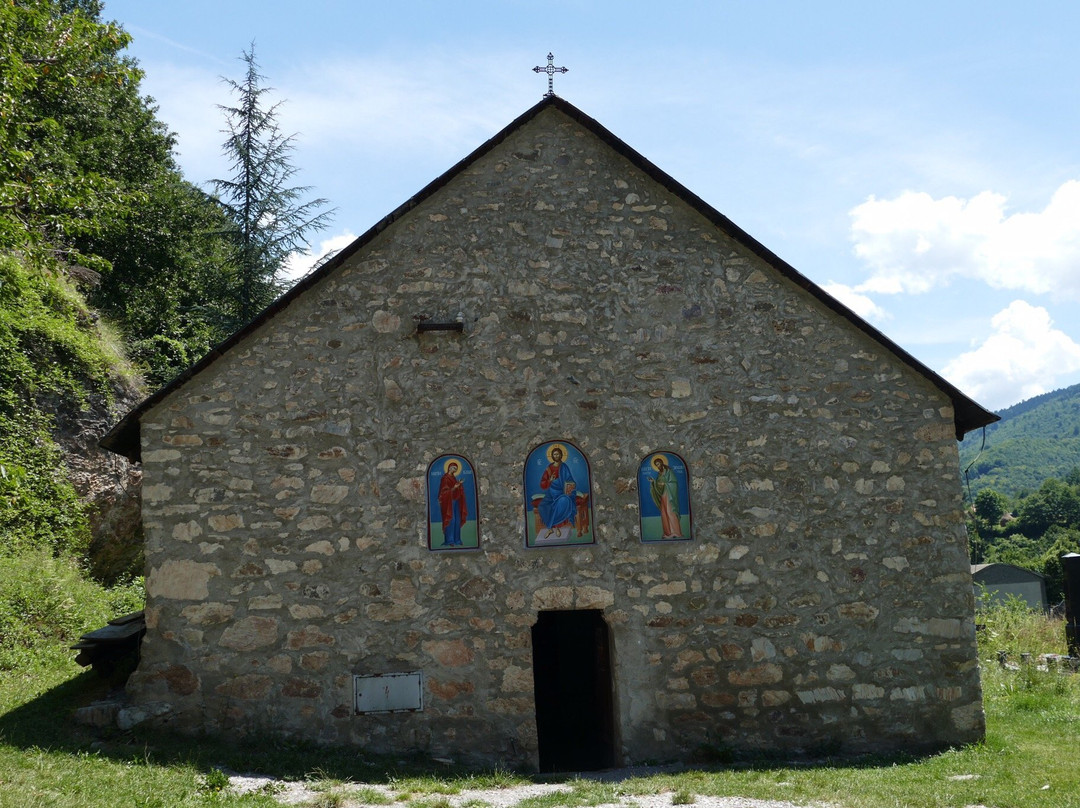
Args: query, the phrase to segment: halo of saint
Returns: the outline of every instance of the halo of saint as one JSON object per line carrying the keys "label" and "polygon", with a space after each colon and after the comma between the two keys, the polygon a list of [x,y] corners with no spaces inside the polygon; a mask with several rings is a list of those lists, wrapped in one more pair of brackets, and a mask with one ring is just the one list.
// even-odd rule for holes
{"label": "halo of saint", "polygon": [[546,452],[546,456],[549,462],[555,462],[553,456],[554,450],[559,450],[560,456],[559,462],[564,462],[567,458],[567,451],[565,446],[559,443],[555,443],[548,447]]}

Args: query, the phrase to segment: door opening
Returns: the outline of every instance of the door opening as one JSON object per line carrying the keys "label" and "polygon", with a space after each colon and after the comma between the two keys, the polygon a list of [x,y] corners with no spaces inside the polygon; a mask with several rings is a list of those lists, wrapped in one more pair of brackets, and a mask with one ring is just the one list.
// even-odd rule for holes
{"label": "door opening", "polygon": [[589,771],[612,767],[616,764],[613,704],[613,688],[609,646],[609,631],[600,610],[540,611],[537,623],[532,627],[533,665],[540,770],[544,772],[565,771]]}

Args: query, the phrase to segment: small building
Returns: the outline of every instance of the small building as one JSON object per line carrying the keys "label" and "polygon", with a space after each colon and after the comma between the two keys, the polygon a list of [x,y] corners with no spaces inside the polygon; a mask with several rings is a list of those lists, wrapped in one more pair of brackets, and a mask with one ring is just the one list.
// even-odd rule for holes
{"label": "small building", "polygon": [[997,419],[580,110],[552,96],[532,108],[320,268],[187,372],[138,406],[104,440],[105,446],[143,463],[148,633],[128,691],[138,710],[190,732],[277,733],[382,752],[419,752],[469,763],[563,770],[688,758],[708,747],[796,754],[825,747],[851,753],[935,749],[981,739],[984,726],[956,439]]}
{"label": "small building", "polygon": [[1048,609],[1047,600],[1046,581],[1044,576],[1036,572],[1006,563],[971,564],[971,572],[977,604],[984,593],[989,595],[991,602],[1005,602],[1011,595],[1020,598],[1032,609],[1042,611]]}

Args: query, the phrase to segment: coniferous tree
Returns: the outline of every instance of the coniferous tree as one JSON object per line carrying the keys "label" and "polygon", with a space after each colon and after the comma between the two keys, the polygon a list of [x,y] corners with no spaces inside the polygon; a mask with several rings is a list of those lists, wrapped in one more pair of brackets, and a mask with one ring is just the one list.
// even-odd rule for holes
{"label": "coniferous tree", "polygon": [[306,252],[308,236],[324,228],[332,215],[323,199],[303,200],[310,187],[289,185],[297,171],[291,160],[296,136],[281,133],[277,118],[280,103],[268,104],[268,96],[272,91],[260,74],[253,47],[242,54],[245,73],[241,80],[223,79],[237,98],[234,106],[220,106],[226,117],[227,141],[222,145],[233,172],[231,178],[214,180],[213,185],[234,227],[237,274],[235,285],[237,325],[248,321],[281,292],[280,273],[286,258],[293,252]]}

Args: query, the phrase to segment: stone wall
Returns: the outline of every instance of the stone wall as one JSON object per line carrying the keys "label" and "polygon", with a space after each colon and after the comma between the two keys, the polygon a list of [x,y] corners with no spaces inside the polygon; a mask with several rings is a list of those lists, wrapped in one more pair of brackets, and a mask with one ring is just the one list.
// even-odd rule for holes
{"label": "stone wall", "polygon": [[[530,630],[542,609],[601,609],[611,630],[616,722],[623,762],[685,757],[705,743],[739,748],[852,751],[934,747],[980,738],[983,723],[952,411],[946,394],[805,292],[556,109],[548,108],[513,133],[142,418],[149,633],[130,690],[134,699],[178,728],[234,732],[269,730],[380,751],[416,749],[461,760],[537,765]],[[572,440],[591,460],[596,545],[525,550],[521,465],[532,446],[551,439]],[[430,460],[447,451],[471,457],[480,481],[481,550],[434,554],[426,549],[424,473]],[[684,456],[692,479],[693,542],[643,545],[638,538],[636,472],[640,458],[659,449]],[[425,710],[408,714],[352,715],[352,675],[423,670]],[[465,333],[415,333],[418,317],[455,318],[466,320]]]}

